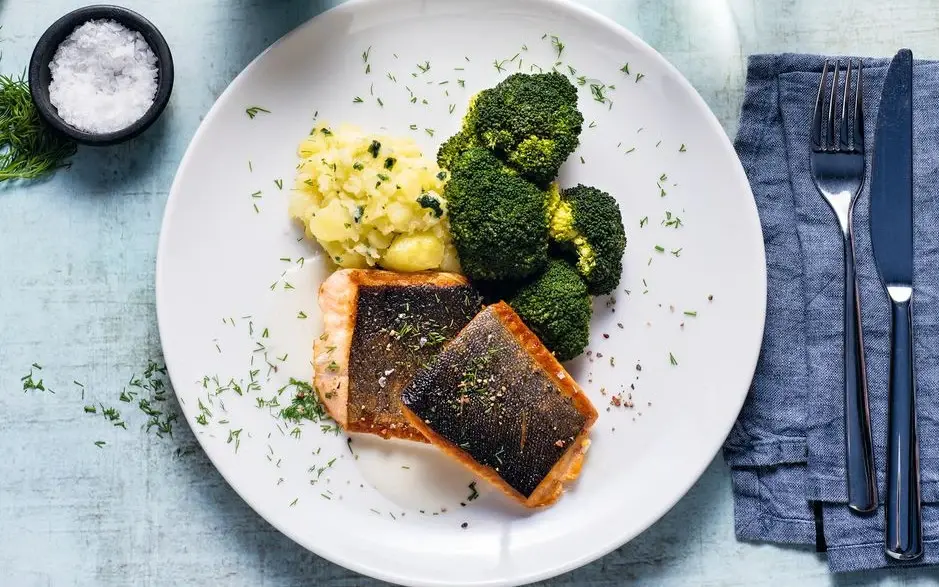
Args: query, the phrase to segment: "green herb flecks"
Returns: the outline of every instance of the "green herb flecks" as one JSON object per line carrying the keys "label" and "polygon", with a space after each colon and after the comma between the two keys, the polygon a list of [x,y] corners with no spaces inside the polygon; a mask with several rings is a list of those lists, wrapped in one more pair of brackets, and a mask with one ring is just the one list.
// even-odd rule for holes
{"label": "green herb flecks", "polygon": [[246,109],[246,113],[250,119],[254,119],[259,113],[270,113],[270,111],[262,107],[258,106],[251,106]]}
{"label": "green herb flecks", "polygon": [[22,77],[17,79],[7,76],[0,76],[0,182],[8,180],[33,180],[70,165],[67,161],[77,150],[76,144],[51,130],[40,117],[30,93],[28,82]]}
{"label": "green herb flecks", "polygon": [[35,371],[42,371],[42,366],[37,363],[33,363],[29,372],[25,375],[21,377],[22,387],[24,393],[31,391],[47,391],[54,394],[55,392],[50,388],[46,387],[42,378],[35,379]]}
{"label": "green herb flecks", "polygon": [[280,417],[289,422],[298,423],[305,421],[326,424],[332,424],[333,422],[321,402],[318,394],[309,383],[292,378],[287,385],[278,390],[278,396],[288,390],[292,390],[292,397],[290,405],[280,411]]}

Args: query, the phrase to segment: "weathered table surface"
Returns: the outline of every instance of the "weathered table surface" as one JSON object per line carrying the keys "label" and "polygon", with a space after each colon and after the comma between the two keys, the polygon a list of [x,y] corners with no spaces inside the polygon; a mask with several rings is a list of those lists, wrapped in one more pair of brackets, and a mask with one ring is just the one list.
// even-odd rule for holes
{"label": "weathered table surface", "polygon": [[[177,426],[174,438],[161,440],[137,430],[136,419],[126,432],[84,415],[77,379],[93,394],[110,397],[160,353],[154,306],[154,263],[161,216],[176,166],[197,126],[220,92],[253,57],[283,34],[339,0],[128,0],[122,3],[145,14],[162,29],[176,55],[176,86],[170,107],[157,126],[132,144],[102,150],[82,149],[71,170],[32,186],[0,186],[0,505],[0,585],[311,585],[336,586],[376,584],[312,555],[275,530],[251,510],[222,479],[198,447],[187,426]],[[742,95],[746,54],[788,51],[889,55],[900,46],[911,46],[919,57],[939,56],[939,14],[932,0],[773,0],[581,0],[633,30],[672,61],[692,81],[732,136]],[[546,583],[550,585],[819,585],[917,584],[929,581],[929,571],[829,577],[823,560],[810,551],[737,543],[732,530],[732,502],[728,472],[719,457],[691,492],[664,519],[634,541],[592,565]],[[83,4],[78,0],[0,0],[2,72],[23,72],[36,38],[58,16]],[[20,379],[35,361],[45,368],[35,374],[58,393],[22,393]]]}

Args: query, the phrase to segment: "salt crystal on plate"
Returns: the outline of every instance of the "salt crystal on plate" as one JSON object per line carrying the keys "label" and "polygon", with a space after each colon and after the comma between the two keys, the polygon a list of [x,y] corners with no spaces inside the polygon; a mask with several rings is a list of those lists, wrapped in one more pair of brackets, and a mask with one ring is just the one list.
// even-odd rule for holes
{"label": "salt crystal on plate", "polygon": [[158,72],[156,55],[140,33],[129,29],[113,20],[91,20],[76,28],[58,47],[49,65],[52,76],[49,88],[50,100],[64,121],[75,128],[92,133],[106,133],[122,130],[140,119],[153,103],[156,92]]}

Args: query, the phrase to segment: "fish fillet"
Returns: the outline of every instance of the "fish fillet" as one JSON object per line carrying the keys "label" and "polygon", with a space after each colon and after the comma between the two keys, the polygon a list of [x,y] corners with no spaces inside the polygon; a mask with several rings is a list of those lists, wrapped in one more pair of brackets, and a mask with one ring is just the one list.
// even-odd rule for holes
{"label": "fish fillet", "polygon": [[420,370],[402,392],[404,414],[411,425],[444,451],[527,507],[535,508],[552,504],[562,495],[564,484],[577,478],[589,443],[588,433],[597,418],[597,411],[570,375],[506,303],[500,302],[484,309],[451,341],[426,369]]}
{"label": "fish fillet", "polygon": [[426,442],[426,438],[406,421],[401,411],[400,392],[418,370],[429,361],[468,323],[481,307],[479,295],[463,276],[451,273],[431,272],[404,274],[379,270],[343,269],[332,274],[320,287],[318,300],[324,319],[324,333],[314,341],[313,356],[315,388],[330,415],[348,431]]}

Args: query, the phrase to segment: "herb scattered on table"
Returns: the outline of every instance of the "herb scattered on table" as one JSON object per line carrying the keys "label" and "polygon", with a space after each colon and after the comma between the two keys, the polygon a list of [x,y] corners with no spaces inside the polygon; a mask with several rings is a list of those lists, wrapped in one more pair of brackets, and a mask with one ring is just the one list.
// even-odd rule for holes
{"label": "herb scattered on table", "polygon": [[42,371],[42,366],[37,363],[33,363],[29,372],[21,378],[22,386],[24,393],[31,391],[47,391],[54,394],[55,392],[50,388],[46,388],[42,378],[40,377],[37,382],[34,378],[35,371]]}
{"label": "herb scattered on table", "polygon": [[66,161],[78,151],[76,144],[56,133],[43,122],[32,99],[27,81],[22,77],[17,79],[7,76],[0,76],[0,182],[15,179],[28,180],[38,179],[56,170],[71,165]]}

